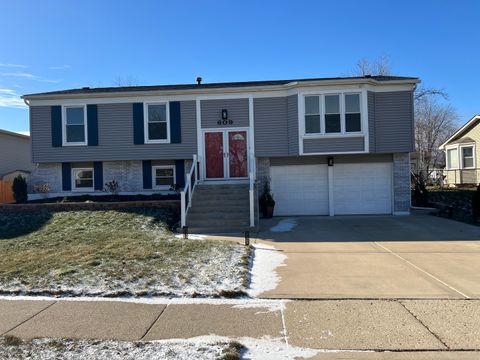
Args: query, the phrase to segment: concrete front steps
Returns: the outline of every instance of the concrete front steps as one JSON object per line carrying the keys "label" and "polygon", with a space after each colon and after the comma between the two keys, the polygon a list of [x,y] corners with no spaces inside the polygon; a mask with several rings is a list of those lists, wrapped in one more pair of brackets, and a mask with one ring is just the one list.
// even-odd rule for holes
{"label": "concrete front steps", "polygon": [[253,230],[250,226],[249,184],[197,184],[193,196],[192,205],[187,214],[187,225],[189,229],[189,233],[224,233],[241,232]]}

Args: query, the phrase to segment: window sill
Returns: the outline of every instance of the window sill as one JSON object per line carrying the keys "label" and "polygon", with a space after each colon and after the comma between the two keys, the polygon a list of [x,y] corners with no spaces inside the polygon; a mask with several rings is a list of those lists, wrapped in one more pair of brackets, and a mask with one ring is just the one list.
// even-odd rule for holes
{"label": "window sill", "polygon": [[81,143],[64,143],[61,145],[65,147],[72,146],[88,146],[88,143],[87,142]]}
{"label": "window sill", "polygon": [[72,192],[80,193],[84,192],[82,193],[90,193],[95,192],[95,189],[93,188],[72,188]]}
{"label": "window sill", "polygon": [[310,139],[329,138],[340,138],[357,137],[361,137],[365,136],[365,133],[361,132],[353,132],[349,133],[328,133],[308,134],[304,134],[303,137],[305,139]]}
{"label": "window sill", "polygon": [[144,144],[170,144],[170,140],[145,140]]}

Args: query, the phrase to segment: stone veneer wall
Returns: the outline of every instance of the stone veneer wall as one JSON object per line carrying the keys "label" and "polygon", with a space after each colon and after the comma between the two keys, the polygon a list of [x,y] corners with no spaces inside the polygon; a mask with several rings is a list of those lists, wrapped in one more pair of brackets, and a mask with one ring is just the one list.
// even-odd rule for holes
{"label": "stone veneer wall", "polygon": [[[147,192],[152,190],[143,189],[142,161],[107,161],[103,162],[103,179],[104,183],[115,180],[119,183],[120,188],[119,192]],[[33,194],[33,186],[48,183],[51,189],[50,193],[62,193],[62,167],[61,163],[40,163],[32,172],[29,181],[29,192]],[[192,162],[191,160],[185,160],[185,175],[190,169]]]}
{"label": "stone veneer wall", "polygon": [[411,184],[410,173],[410,157],[409,153],[394,153],[393,156],[393,182],[394,204],[394,213],[406,213],[410,211],[411,199],[411,189],[410,182]]}

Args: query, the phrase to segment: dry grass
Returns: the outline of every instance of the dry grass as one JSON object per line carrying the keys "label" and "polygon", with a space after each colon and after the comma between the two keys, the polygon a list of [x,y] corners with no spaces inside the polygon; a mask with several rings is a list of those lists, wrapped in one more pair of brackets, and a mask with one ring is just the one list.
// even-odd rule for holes
{"label": "dry grass", "polygon": [[[221,291],[243,292],[247,270],[242,258],[246,250],[241,246],[227,242],[213,241],[186,240],[174,238],[168,226],[174,221],[169,213],[153,209],[132,209],[127,211],[85,211],[44,214],[0,214],[0,292],[9,293],[82,295],[99,295],[108,296],[125,295],[196,294],[211,296],[218,295]],[[238,286],[221,287],[226,270],[227,276],[238,277]]]}

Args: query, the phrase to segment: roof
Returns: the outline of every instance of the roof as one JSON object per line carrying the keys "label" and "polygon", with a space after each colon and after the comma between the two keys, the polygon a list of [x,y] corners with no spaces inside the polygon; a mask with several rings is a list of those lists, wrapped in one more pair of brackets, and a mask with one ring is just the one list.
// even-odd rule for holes
{"label": "roof", "polygon": [[30,139],[30,137],[31,136],[22,134],[15,132],[8,131],[6,130],[0,129],[0,134],[3,134],[18,137],[24,139]]}
{"label": "roof", "polygon": [[126,93],[137,92],[160,91],[185,90],[214,89],[233,88],[271,86],[278,86],[287,85],[293,83],[322,82],[322,81],[349,80],[355,81],[362,80],[368,80],[380,83],[385,82],[406,81],[414,84],[420,82],[419,78],[415,77],[385,76],[375,76],[365,75],[367,76],[351,77],[310,78],[299,79],[277,80],[256,81],[234,82],[211,83],[193,84],[159,85],[138,86],[116,87],[107,87],[93,88],[87,87],[39,93],[29,94],[22,96],[23,99],[29,99],[37,97],[60,95],[81,95],[113,93]]}
{"label": "roof", "polygon": [[[477,125],[480,120],[480,115],[475,115],[449,138],[441,145],[440,145],[439,149],[444,149],[444,147],[448,144],[459,143],[463,143],[466,141],[461,140],[457,141],[455,141],[461,137]],[[465,138],[470,140],[467,142],[473,142],[473,139],[467,138]]]}

